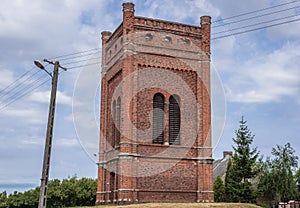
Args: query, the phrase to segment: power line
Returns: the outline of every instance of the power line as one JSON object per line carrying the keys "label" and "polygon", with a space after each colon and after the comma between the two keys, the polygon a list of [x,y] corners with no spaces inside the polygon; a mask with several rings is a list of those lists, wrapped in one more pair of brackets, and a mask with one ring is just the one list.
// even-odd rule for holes
{"label": "power line", "polygon": [[[0,94],[0,98],[2,98],[6,96],[8,94],[21,87],[23,87],[23,85],[22,84],[29,80],[37,74],[41,72],[40,70],[38,71],[37,71],[31,75],[26,78],[27,79],[22,80],[22,82],[21,83],[17,83],[23,76],[19,78],[15,81],[13,82],[16,84],[12,85],[9,85],[14,87],[9,90],[8,90],[4,93],[1,95]],[[6,89],[10,88],[8,87],[4,88]],[[15,86],[14,85],[17,85]]]}
{"label": "power line", "polygon": [[245,33],[254,31],[267,28],[281,25],[289,23],[295,22],[300,20],[300,18],[298,18],[298,19],[286,21],[284,22],[274,24],[265,26],[263,27],[256,28],[243,31],[230,34],[217,37],[213,38],[210,39],[213,40],[214,40],[223,38],[231,36]]}
{"label": "power line", "polygon": [[[5,96],[10,94],[11,93],[12,93],[18,89],[22,87],[25,87],[25,82],[29,81],[30,80],[37,74],[41,72],[41,70],[38,70],[32,74],[26,77],[26,75],[32,72],[35,68],[34,66],[32,69],[26,72],[18,78],[12,83],[8,86],[6,87],[1,91],[3,91],[2,95],[0,92],[0,98],[4,98],[5,100]],[[8,91],[4,92],[5,88]],[[46,67],[50,64],[48,64],[44,67]],[[31,84],[33,83],[30,83],[27,85]],[[19,89],[18,93],[20,91]],[[21,79],[24,78],[23,80]]]}
{"label": "power line", "polygon": [[[0,106],[0,111],[4,109],[6,107],[20,99],[34,90],[39,87],[46,83],[49,79],[46,79],[44,82],[42,78],[46,75],[39,76],[36,80],[32,82],[27,85],[25,85],[25,82],[31,79],[37,74],[41,71],[40,70],[23,79],[25,76],[29,74],[29,71],[28,71],[21,76],[8,86],[3,89],[2,92],[6,89],[8,89],[12,86],[15,86],[3,94],[2,94],[0,98],[4,98],[2,102],[4,103],[5,101],[6,105],[5,103],[1,108],[1,103]],[[94,63],[88,64],[75,66],[68,68],[71,69],[79,68],[98,64],[102,63],[100,62],[96,62]],[[99,57],[95,57],[97,58],[93,58],[77,61],[70,62],[67,64],[73,64],[95,59],[99,59]],[[91,55],[96,53],[92,53],[88,54],[82,55],[75,57],[83,57]],[[33,67],[30,71],[31,73],[35,67]],[[30,88],[24,87],[30,85]],[[90,51],[92,50],[88,50],[86,51]],[[47,66],[49,65],[48,63]]]}
{"label": "power line", "polygon": [[92,52],[94,53],[85,54],[71,57],[69,57],[61,59],[59,60],[62,61],[72,59],[84,57],[96,54],[100,53],[98,52]]}
{"label": "power line", "polygon": [[292,4],[300,1],[300,0],[297,0],[295,1],[290,2],[277,5],[269,7],[263,8],[264,9],[255,10],[250,12],[244,13],[238,15],[230,16],[232,17],[223,18],[219,20],[217,20],[211,23],[214,23],[226,20],[235,18],[248,15],[251,14],[253,14],[259,12],[264,11],[275,8],[290,4]]}
{"label": "power line", "polygon": [[[67,57],[76,55],[89,52],[97,50],[98,50],[102,49],[98,47],[99,48],[94,48],[90,49],[77,52],[63,55],[58,56],[50,58],[51,59],[57,59]],[[63,60],[65,59],[60,59],[60,61]]]}
{"label": "power line", "polygon": [[290,10],[300,8],[300,6],[296,6],[294,7],[285,9],[277,11],[264,14],[252,17],[246,18],[239,20],[226,23],[222,24],[223,25],[218,25],[211,28],[215,28],[231,24],[235,24],[241,22],[253,19],[256,19],[262,17],[271,15],[279,13]]}
{"label": "power line", "polygon": [[93,65],[99,64],[102,62],[97,62],[89,64],[88,64],[76,66],[70,67],[67,69],[71,69],[80,68]]}
{"label": "power line", "polygon": [[39,82],[41,83],[38,85],[32,86],[25,91],[24,90],[23,94],[20,95],[10,101],[1,107],[0,106],[0,111],[1,111],[7,107],[11,104],[15,102],[28,94],[32,92],[36,89],[47,83],[51,78],[48,77],[45,81],[45,78],[43,82]]}
{"label": "power line", "polygon": [[[50,59],[63,58],[59,61],[69,60],[78,58],[87,57],[91,55],[98,54],[101,48],[94,48],[78,52],[57,56]],[[220,36],[212,38],[212,40],[224,38],[235,35],[241,34],[258,30],[276,26],[285,24],[297,21],[299,21],[300,19],[291,20],[279,23],[268,25],[261,27],[251,29],[238,32]],[[17,93],[5,99],[10,102],[8,102],[5,106],[10,104],[21,98],[27,94],[31,91],[32,87],[31,87],[26,90],[22,91],[22,90],[17,91]],[[231,19],[259,12],[267,10],[285,5],[291,4],[300,1],[300,0],[295,1],[270,7],[250,12],[245,13],[222,19],[223,20]],[[289,10],[299,8],[300,6],[296,6],[294,7],[285,9],[264,14],[254,17],[246,18],[244,19],[223,24],[223,25],[232,24],[265,16],[270,15]],[[295,15],[293,16],[289,16],[268,21],[257,23],[251,25],[247,25],[239,28],[235,28],[227,31],[228,32],[255,26],[280,20],[292,17],[299,16]],[[8,86],[1,90],[1,93],[12,86],[13,86],[34,69],[34,67],[22,75],[16,80]],[[68,69],[80,68],[93,65],[99,64],[102,62],[96,62],[88,64],[69,67]],[[64,64],[73,64],[82,62],[95,59],[99,59],[98,58],[93,58],[75,61],[71,61]],[[41,81],[36,80],[33,86],[36,86],[34,89],[38,88],[40,86],[46,82],[46,81],[41,84],[37,86],[35,84],[39,83]],[[21,82],[21,86],[27,80],[32,77],[39,72],[37,72],[32,75],[26,79]],[[6,95],[17,89],[16,87],[4,94]],[[223,31],[221,32],[213,33],[212,36],[217,34],[227,32]],[[218,20],[214,22],[218,22],[222,20]],[[0,110],[4,108],[3,106]]]}
{"label": "power line", "polygon": [[35,69],[35,67],[32,67],[32,68],[23,74],[17,79],[4,88],[0,91],[0,95],[2,93],[7,89],[13,85],[25,76],[29,73]]}
{"label": "power line", "polygon": [[81,62],[93,60],[98,59],[101,57],[99,56],[100,57],[91,58],[82,60],[76,61],[71,62],[63,63],[63,65],[68,65],[77,63],[81,63]]}
{"label": "power line", "polygon": [[282,18],[279,18],[267,21],[262,22],[249,25],[241,27],[230,29],[225,31],[215,32],[217,33],[212,33],[212,35],[220,34],[221,33],[225,33],[233,31],[242,29],[255,26],[264,24],[272,22],[274,22],[285,19],[295,17],[300,15],[300,14],[296,14],[296,15],[287,16]]}
{"label": "power line", "polygon": [[[23,92],[28,90],[28,88],[23,88],[19,89],[19,90],[15,92],[11,95],[5,99],[3,99],[3,102],[9,102],[9,100],[14,99],[15,96],[19,96],[18,95],[23,93]],[[40,81],[45,75],[46,74],[42,74],[40,77],[28,85],[29,87],[30,85],[29,90],[30,88],[30,87],[35,85],[36,83],[40,82]]]}

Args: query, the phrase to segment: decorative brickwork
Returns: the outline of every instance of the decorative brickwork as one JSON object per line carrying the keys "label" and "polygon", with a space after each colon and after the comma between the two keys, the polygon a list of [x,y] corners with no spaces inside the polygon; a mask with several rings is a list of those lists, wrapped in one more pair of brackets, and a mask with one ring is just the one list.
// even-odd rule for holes
{"label": "decorative brickwork", "polygon": [[[134,3],[123,3],[123,21],[114,32],[102,32],[102,74],[101,101],[100,152],[98,167],[98,187],[96,204],[122,204],[148,202],[212,202],[214,197],[213,191],[211,134],[210,79],[210,17],[206,16],[201,17],[200,26],[194,26],[172,22],[141,17],[135,17],[134,12]],[[159,95],[156,99],[158,103],[154,103],[154,95]]]}

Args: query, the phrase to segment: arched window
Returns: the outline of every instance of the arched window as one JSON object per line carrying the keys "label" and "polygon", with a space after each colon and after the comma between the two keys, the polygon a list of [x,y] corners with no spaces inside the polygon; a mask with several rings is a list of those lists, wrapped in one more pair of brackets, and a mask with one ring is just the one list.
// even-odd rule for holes
{"label": "arched window", "polygon": [[116,134],[116,145],[119,145],[120,141],[120,132],[121,128],[120,130],[121,122],[121,99],[119,96],[117,100],[116,111],[116,127],[117,125]]}
{"label": "arched window", "polygon": [[114,99],[113,104],[113,121],[112,126],[113,130],[112,141],[112,147],[116,146],[115,145],[116,139],[116,102]]}
{"label": "arched window", "polygon": [[152,142],[158,144],[163,144],[164,142],[164,100],[165,102],[164,97],[162,94],[158,93],[154,95],[153,100],[153,129]]}
{"label": "arched window", "polygon": [[169,101],[169,144],[171,145],[176,144],[174,145],[179,145],[180,143],[180,100],[179,96],[175,95],[171,95]]}

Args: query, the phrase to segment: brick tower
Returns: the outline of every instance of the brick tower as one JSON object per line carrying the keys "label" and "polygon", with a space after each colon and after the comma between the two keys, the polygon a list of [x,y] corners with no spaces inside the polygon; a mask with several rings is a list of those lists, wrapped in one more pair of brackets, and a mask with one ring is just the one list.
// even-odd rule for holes
{"label": "brick tower", "polygon": [[212,202],[214,197],[212,183],[213,174],[212,169],[211,122],[210,91],[210,26],[211,18],[207,16],[200,17],[200,26],[194,26],[173,22],[134,16],[134,3],[123,3],[123,21],[113,33],[106,31],[102,32],[102,75],[101,98],[100,145],[98,169],[98,186],[96,204],[120,204],[150,202]]}

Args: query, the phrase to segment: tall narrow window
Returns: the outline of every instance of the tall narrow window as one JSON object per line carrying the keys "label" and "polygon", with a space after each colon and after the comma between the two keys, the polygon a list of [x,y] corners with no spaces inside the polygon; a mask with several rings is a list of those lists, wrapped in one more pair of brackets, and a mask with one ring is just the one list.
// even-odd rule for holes
{"label": "tall narrow window", "polygon": [[158,93],[154,95],[153,100],[153,130],[152,141],[153,143],[162,144],[164,143],[164,97],[162,94]]}
{"label": "tall narrow window", "polygon": [[175,95],[171,95],[169,101],[169,144],[171,145],[176,144],[174,145],[179,145],[180,143],[180,100],[179,96]]}
{"label": "tall narrow window", "polygon": [[110,191],[109,196],[110,202],[113,202],[115,197],[114,195],[115,191],[115,181],[116,179],[115,174],[114,172],[110,172],[110,181],[109,185],[110,187]]}
{"label": "tall narrow window", "polygon": [[116,127],[117,125],[116,134],[116,145],[119,145],[120,141],[120,132],[121,128],[120,130],[121,122],[121,99],[119,96],[117,100],[116,113]]}
{"label": "tall narrow window", "polygon": [[114,147],[116,143],[116,102],[114,99],[113,104],[113,119],[112,126],[113,130],[112,141],[112,147]]}

